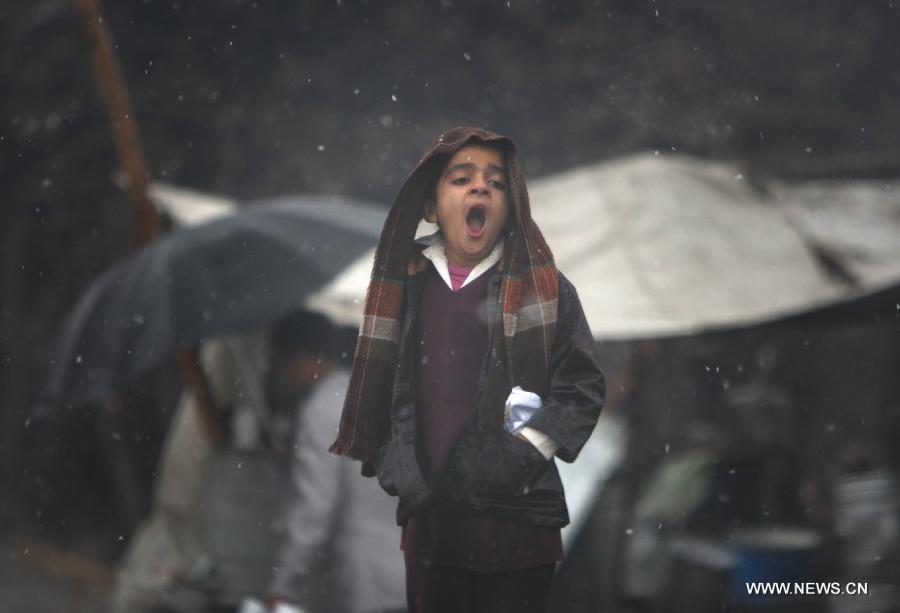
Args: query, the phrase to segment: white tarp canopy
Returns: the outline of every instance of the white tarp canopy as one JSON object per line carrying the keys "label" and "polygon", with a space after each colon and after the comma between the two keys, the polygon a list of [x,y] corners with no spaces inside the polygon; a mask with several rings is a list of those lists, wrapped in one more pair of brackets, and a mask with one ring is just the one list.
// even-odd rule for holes
{"label": "white tarp canopy", "polygon": [[[599,339],[622,339],[673,335],[769,320],[850,299],[900,282],[900,188],[891,181],[820,181],[788,184],[779,182],[751,183],[736,164],[704,161],[681,155],[643,154],[576,169],[533,181],[530,188],[533,215],[555,255],[557,265],[576,286],[593,333]],[[374,253],[366,254],[310,301],[344,323],[358,322]],[[823,261],[823,257],[846,274],[837,276]]]}
{"label": "white tarp canopy", "polygon": [[165,183],[154,182],[149,185],[148,194],[156,207],[171,216],[177,227],[193,225],[213,220],[233,213],[238,210],[238,203],[234,200]]}

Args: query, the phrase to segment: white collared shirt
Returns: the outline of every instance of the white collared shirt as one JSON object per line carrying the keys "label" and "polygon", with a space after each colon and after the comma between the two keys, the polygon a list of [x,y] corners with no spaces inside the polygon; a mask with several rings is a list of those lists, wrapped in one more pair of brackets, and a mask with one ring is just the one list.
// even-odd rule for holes
{"label": "white collared shirt", "polygon": [[[417,229],[415,239],[416,243],[428,246],[422,251],[422,255],[431,261],[439,275],[453,292],[454,292],[449,271],[449,264],[447,256],[445,243],[437,224],[421,220]],[[464,287],[474,281],[498,262],[503,252],[504,241],[503,237],[499,237],[497,242],[490,253],[475,266],[461,285],[460,288]]]}

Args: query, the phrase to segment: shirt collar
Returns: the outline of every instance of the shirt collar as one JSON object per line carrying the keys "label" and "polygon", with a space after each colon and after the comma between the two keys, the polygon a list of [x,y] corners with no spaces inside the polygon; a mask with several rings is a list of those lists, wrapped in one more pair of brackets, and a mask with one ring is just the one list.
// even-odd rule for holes
{"label": "shirt collar", "polygon": [[[450,277],[445,244],[438,225],[434,223],[428,222],[422,219],[417,228],[415,236],[415,243],[427,246],[421,254],[431,261],[439,275],[452,291],[452,283]],[[498,262],[502,254],[505,239],[501,236],[490,253],[474,267],[460,287],[464,287],[474,281]]]}

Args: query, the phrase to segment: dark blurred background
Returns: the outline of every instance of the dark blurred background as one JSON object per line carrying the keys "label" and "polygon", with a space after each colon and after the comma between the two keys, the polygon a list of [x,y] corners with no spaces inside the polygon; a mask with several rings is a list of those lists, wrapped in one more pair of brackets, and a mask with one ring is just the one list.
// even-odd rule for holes
{"label": "dark blurred background", "polygon": [[[339,193],[388,204],[425,145],[447,127],[476,123],[517,139],[530,179],[637,150],[679,151],[706,158],[741,160],[758,173],[791,179],[817,177],[857,178],[895,174],[900,157],[900,71],[900,7],[894,2],[641,0],[468,2],[295,2],[119,0],[105,3],[106,24],[113,35],[152,179],[250,200],[292,192]],[[72,438],[29,436],[29,408],[50,363],[64,315],[92,279],[135,248],[133,211],[122,184],[110,123],[90,65],[88,38],[73,1],[35,0],[0,5],[0,187],[0,492],[0,515],[5,525],[64,531],[74,514],[35,507],[34,498],[90,515],[105,509],[116,530],[125,533],[134,523],[108,504],[102,485],[91,496],[45,487],[33,466],[65,461]],[[167,420],[165,411],[126,436],[141,449],[143,473],[150,482]],[[75,475],[102,475],[108,462],[97,458],[98,465],[67,466]],[[115,540],[100,556],[113,560],[123,544]],[[77,436],[85,420],[73,417],[70,434]]]}

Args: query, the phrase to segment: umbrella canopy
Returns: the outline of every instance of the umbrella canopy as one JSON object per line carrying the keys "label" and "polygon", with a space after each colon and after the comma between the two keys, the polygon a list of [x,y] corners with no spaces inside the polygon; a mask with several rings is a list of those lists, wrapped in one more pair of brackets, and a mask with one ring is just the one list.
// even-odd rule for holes
{"label": "umbrella canopy", "polygon": [[[762,185],[750,183],[736,164],[704,161],[685,156],[644,154],[584,167],[530,182],[532,215],[543,232],[560,268],[576,286],[593,334],[597,339],[630,339],[694,333],[705,330],[758,323],[848,300],[900,283],[900,200],[890,181],[822,181],[788,184],[772,181]],[[348,322],[359,319],[373,254],[366,254],[317,294],[335,318]]]}
{"label": "umbrella canopy", "polygon": [[94,399],[110,388],[135,380],[177,349],[191,346],[206,337],[252,331],[303,305],[308,296],[375,244],[385,216],[384,209],[358,202],[314,197],[271,201],[216,220],[174,232],[117,265],[92,284],[71,314],[41,400],[74,404]]}

